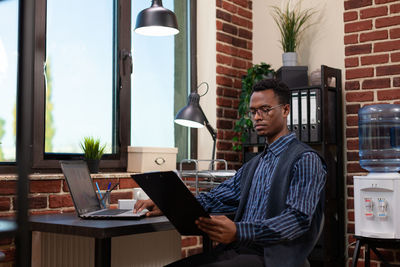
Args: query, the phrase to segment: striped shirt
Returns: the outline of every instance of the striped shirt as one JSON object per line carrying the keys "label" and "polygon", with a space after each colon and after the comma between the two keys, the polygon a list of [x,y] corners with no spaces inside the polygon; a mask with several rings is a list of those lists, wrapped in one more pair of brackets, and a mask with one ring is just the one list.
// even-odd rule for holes
{"label": "striped shirt", "polygon": [[[237,240],[241,245],[248,246],[262,246],[282,240],[291,240],[300,236],[308,230],[315,210],[319,201],[320,195],[325,183],[326,172],[318,155],[313,152],[305,152],[295,164],[293,170],[293,178],[291,182],[286,200],[287,208],[278,216],[266,219],[266,206],[274,203],[267,203],[273,174],[282,153],[287,147],[290,141],[296,138],[294,132],[278,139],[268,146],[265,154],[260,160],[255,172],[251,186],[247,203],[241,221],[236,222],[237,232]],[[242,168],[240,168],[234,177],[226,181],[206,194],[203,193],[198,196],[198,200],[207,211],[212,212],[229,212],[236,211],[240,201],[241,181],[240,183]]]}

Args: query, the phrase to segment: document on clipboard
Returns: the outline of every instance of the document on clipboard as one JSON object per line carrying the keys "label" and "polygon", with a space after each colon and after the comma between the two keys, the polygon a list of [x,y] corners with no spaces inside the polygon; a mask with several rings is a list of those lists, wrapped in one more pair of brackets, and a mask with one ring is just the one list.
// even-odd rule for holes
{"label": "document on clipboard", "polygon": [[321,115],[320,94],[320,90],[318,89],[312,89],[309,96],[310,100],[310,142],[317,142],[321,140]]}
{"label": "document on clipboard", "polygon": [[300,136],[300,140],[304,142],[308,142],[310,141],[309,137],[309,133],[308,108],[308,90],[302,90],[301,92],[300,90],[301,108],[301,121]]}
{"label": "document on clipboard", "polygon": [[292,106],[292,133],[293,131],[296,135],[299,140],[300,138],[299,119],[299,111],[300,113],[299,106],[299,91],[293,91],[291,92]]}

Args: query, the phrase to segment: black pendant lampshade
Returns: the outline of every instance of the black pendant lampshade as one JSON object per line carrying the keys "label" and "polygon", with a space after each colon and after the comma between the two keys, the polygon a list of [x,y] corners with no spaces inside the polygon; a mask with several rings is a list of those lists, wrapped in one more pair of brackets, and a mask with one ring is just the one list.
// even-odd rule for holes
{"label": "black pendant lampshade", "polygon": [[161,36],[174,35],[179,33],[177,21],[175,14],[170,10],[163,7],[161,0],[152,0],[152,6],[143,10],[138,14],[136,22],[135,32],[139,34],[151,36]]}

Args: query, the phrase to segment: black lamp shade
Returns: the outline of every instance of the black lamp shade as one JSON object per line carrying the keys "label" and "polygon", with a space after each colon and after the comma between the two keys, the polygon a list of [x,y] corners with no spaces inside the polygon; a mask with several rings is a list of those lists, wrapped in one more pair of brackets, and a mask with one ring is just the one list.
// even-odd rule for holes
{"label": "black lamp shade", "polygon": [[153,0],[151,7],[143,10],[138,14],[136,22],[135,32],[139,34],[151,36],[162,36],[173,35],[179,33],[177,21],[175,14],[170,10],[163,7],[161,0]]}
{"label": "black lamp shade", "polygon": [[174,121],[178,124],[188,127],[199,128],[204,127],[204,122],[205,124],[206,119],[203,112],[200,107],[199,102],[200,97],[198,93],[192,92],[189,96],[188,100],[188,104],[184,107],[178,112]]}

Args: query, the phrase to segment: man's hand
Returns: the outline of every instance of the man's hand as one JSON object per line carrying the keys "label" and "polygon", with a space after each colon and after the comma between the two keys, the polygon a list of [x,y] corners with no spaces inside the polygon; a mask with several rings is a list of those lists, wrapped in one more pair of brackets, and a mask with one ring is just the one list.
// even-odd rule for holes
{"label": "man's hand", "polygon": [[196,221],[198,228],[207,234],[210,238],[212,240],[225,244],[231,243],[236,240],[236,231],[237,231],[235,223],[231,220],[225,216],[219,216],[211,216],[211,218],[201,217]]}
{"label": "man's hand", "polygon": [[146,199],[148,200],[137,200],[135,204],[133,212],[136,213],[141,211],[146,208],[147,209],[150,211],[146,213],[147,218],[148,217],[153,216],[158,216],[162,215],[162,214],[161,210],[157,207],[151,199]]}

